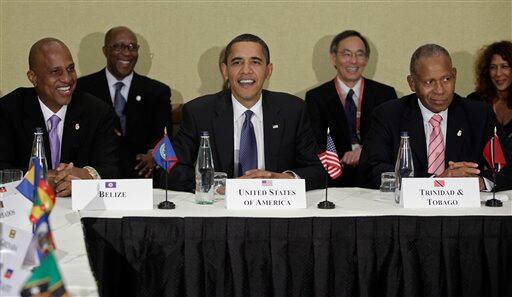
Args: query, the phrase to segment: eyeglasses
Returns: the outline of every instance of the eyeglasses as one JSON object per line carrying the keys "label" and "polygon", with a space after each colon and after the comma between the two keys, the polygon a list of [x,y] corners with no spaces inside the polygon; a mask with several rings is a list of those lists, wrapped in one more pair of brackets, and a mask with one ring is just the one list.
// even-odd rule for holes
{"label": "eyeglasses", "polygon": [[367,57],[366,52],[362,51],[353,52],[346,50],[344,50],[337,53],[341,54],[342,58],[346,60],[350,60],[350,59],[354,58],[358,61],[363,61],[368,58]]}
{"label": "eyeglasses", "polygon": [[130,52],[137,52],[140,46],[140,45],[134,43],[126,44],[121,43],[117,43],[109,46],[114,52],[118,53],[126,49]]}

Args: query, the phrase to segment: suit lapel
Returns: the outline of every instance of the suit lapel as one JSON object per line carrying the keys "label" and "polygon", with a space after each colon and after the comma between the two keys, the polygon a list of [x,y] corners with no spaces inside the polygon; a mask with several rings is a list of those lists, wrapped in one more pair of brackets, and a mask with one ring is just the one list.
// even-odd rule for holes
{"label": "suit lapel", "polygon": [[[413,155],[416,156],[416,160],[420,163],[415,163],[415,170],[420,171],[418,172],[426,171],[428,167],[427,160],[426,143],[424,127],[423,123],[423,119],[417,100],[418,100],[415,94],[411,94],[408,98],[401,100],[408,100],[407,105],[403,113],[403,120],[400,122],[404,124],[400,128],[400,132],[407,131],[409,134],[410,143]],[[421,167],[416,167],[419,165]]]}
{"label": "suit lapel", "polygon": [[270,94],[264,90],[262,96],[263,124],[264,138],[265,170],[272,171],[277,171],[277,157],[281,146],[282,134],[285,129],[285,123],[280,115],[280,109],[276,104],[272,104],[272,98],[270,98]]}
{"label": "suit lapel", "polygon": [[98,73],[99,86],[103,86],[102,88],[100,87],[100,91],[98,92],[102,93],[98,97],[110,106],[113,107],[113,103],[111,99],[112,97],[110,93],[110,90],[106,76],[106,70],[105,68]]}
{"label": "suit lapel", "polygon": [[448,110],[448,117],[446,137],[445,158],[445,164],[449,161],[459,161],[463,147],[463,141],[466,134],[470,132],[467,125],[468,121],[463,110],[460,106],[458,102],[458,98],[454,98],[452,103]]}
{"label": "suit lapel", "polygon": [[213,139],[214,144],[213,147],[216,151],[217,159],[220,164],[214,164],[217,168],[221,168],[225,169],[230,177],[234,175],[234,154],[233,150],[234,146],[234,141],[233,137],[234,133],[233,122],[233,109],[231,99],[231,92],[222,92],[220,96],[216,101],[215,112],[215,116],[212,121]]}
{"label": "suit lapel", "polygon": [[[26,115],[22,119],[26,135],[33,135],[35,131],[35,128],[42,128],[44,132],[43,134],[45,154],[47,159],[48,164],[52,164],[50,147],[48,134],[46,126],[40,105],[36,94],[35,89],[31,88],[27,97],[25,97],[24,111]],[[28,159],[27,162],[28,165]]]}
{"label": "suit lapel", "polygon": [[61,162],[69,163],[73,159],[76,157],[71,155],[71,152],[80,145],[81,126],[86,125],[80,121],[80,116],[83,110],[83,102],[80,102],[81,96],[76,90],[66,112],[65,121],[64,119],[63,136],[61,142]]}

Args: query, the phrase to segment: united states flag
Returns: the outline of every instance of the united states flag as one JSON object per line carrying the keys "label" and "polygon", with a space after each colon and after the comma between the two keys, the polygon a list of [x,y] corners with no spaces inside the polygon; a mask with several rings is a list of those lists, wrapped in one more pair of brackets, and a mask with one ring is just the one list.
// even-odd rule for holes
{"label": "united states flag", "polygon": [[321,162],[332,179],[335,179],[342,175],[342,168],[338,156],[335,146],[331,137],[329,133],[327,135],[327,140],[326,151],[322,152],[318,156]]}

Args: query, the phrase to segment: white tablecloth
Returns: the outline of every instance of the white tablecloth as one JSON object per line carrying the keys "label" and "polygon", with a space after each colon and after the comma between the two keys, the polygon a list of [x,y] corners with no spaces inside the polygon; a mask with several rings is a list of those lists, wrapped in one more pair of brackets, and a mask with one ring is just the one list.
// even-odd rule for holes
{"label": "white tablecloth", "polygon": [[307,192],[308,209],[288,210],[282,210],[236,211],[226,210],[224,201],[217,202],[212,205],[198,205],[193,202],[194,194],[175,192],[169,192],[169,199],[177,205],[175,210],[162,210],[156,209],[156,205],[165,198],[165,191],[158,189],[154,189],[154,203],[155,209],[150,211],[82,211],[78,213],[71,210],[71,199],[59,197],[50,219],[57,248],[57,254],[59,265],[67,287],[72,296],[98,296],[96,285],[90,269],[86,252],[82,228],[80,222],[80,217],[120,218],[124,216],[150,216],[154,217],[163,216],[186,217],[330,217],[343,216],[347,217],[362,216],[383,216],[387,215],[422,216],[512,216],[512,191],[503,192],[499,194],[508,196],[508,201],[500,208],[491,208],[483,206],[479,208],[453,209],[438,209],[432,210],[418,209],[414,210],[401,208],[393,202],[393,194],[385,194],[378,191],[358,188],[345,188],[341,189],[329,189],[329,199],[336,204],[336,208],[332,210],[321,210],[316,207],[317,203],[325,199],[325,189]]}

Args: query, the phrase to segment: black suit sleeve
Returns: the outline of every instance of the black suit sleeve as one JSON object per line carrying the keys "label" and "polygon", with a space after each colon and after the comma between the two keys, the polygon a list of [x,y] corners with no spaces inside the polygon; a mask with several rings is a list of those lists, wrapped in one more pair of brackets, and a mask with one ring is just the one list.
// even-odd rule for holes
{"label": "black suit sleeve", "polygon": [[311,129],[319,149],[318,153],[320,152],[320,148],[325,148],[327,135],[326,136],[327,126],[327,117],[321,102],[316,98],[309,92],[307,92],[305,100],[309,116],[311,120]]}
{"label": "black suit sleeve", "polygon": [[177,163],[166,178],[165,170],[159,169],[155,172],[155,186],[161,188],[165,188],[165,180],[167,177],[167,186],[170,190],[193,192],[195,188],[195,172],[194,165],[199,145],[198,140],[198,134],[193,115],[189,110],[189,106],[185,104],[182,110],[182,122],[179,130],[173,142],[173,147],[178,159]]}
{"label": "black suit sleeve", "polygon": [[295,150],[297,168],[290,169],[302,178],[306,179],[306,190],[311,190],[321,188],[325,188],[326,172],[317,156],[319,150],[312,132],[308,115],[305,106],[301,110],[300,119],[297,124]]}
{"label": "black suit sleeve", "polygon": [[380,175],[384,172],[394,171],[394,158],[391,152],[395,151],[393,145],[393,137],[392,132],[385,119],[383,109],[380,108],[373,113],[369,130],[366,136],[365,143],[362,150],[360,160],[361,185],[364,187],[373,188],[378,188],[380,184]]}
{"label": "black suit sleeve", "polygon": [[171,99],[171,90],[167,85],[163,85],[163,86],[159,88],[155,88],[157,91],[154,96],[155,103],[152,107],[153,109],[152,113],[151,130],[150,132],[152,136],[150,145],[147,149],[152,149],[160,139],[162,137],[164,128],[165,127],[167,128],[167,132],[172,140],[172,132],[173,134],[172,126],[171,111],[172,113]]}
{"label": "black suit sleeve", "polygon": [[[14,169],[14,165],[13,161],[15,160],[15,150],[17,146],[14,133],[15,129],[9,124],[14,120],[10,118],[10,114],[3,108],[0,103],[0,131],[2,140],[0,142],[0,170],[9,168]],[[26,168],[17,168],[25,171],[28,169]],[[27,167],[28,165],[28,158],[27,160]]]}
{"label": "black suit sleeve", "polygon": [[114,121],[115,117],[112,110],[109,108],[104,108],[98,116],[100,119],[93,138],[93,142],[91,145],[91,150],[90,163],[86,165],[96,168],[101,178],[116,178],[120,176],[118,165],[119,163],[119,144],[114,133]]}

